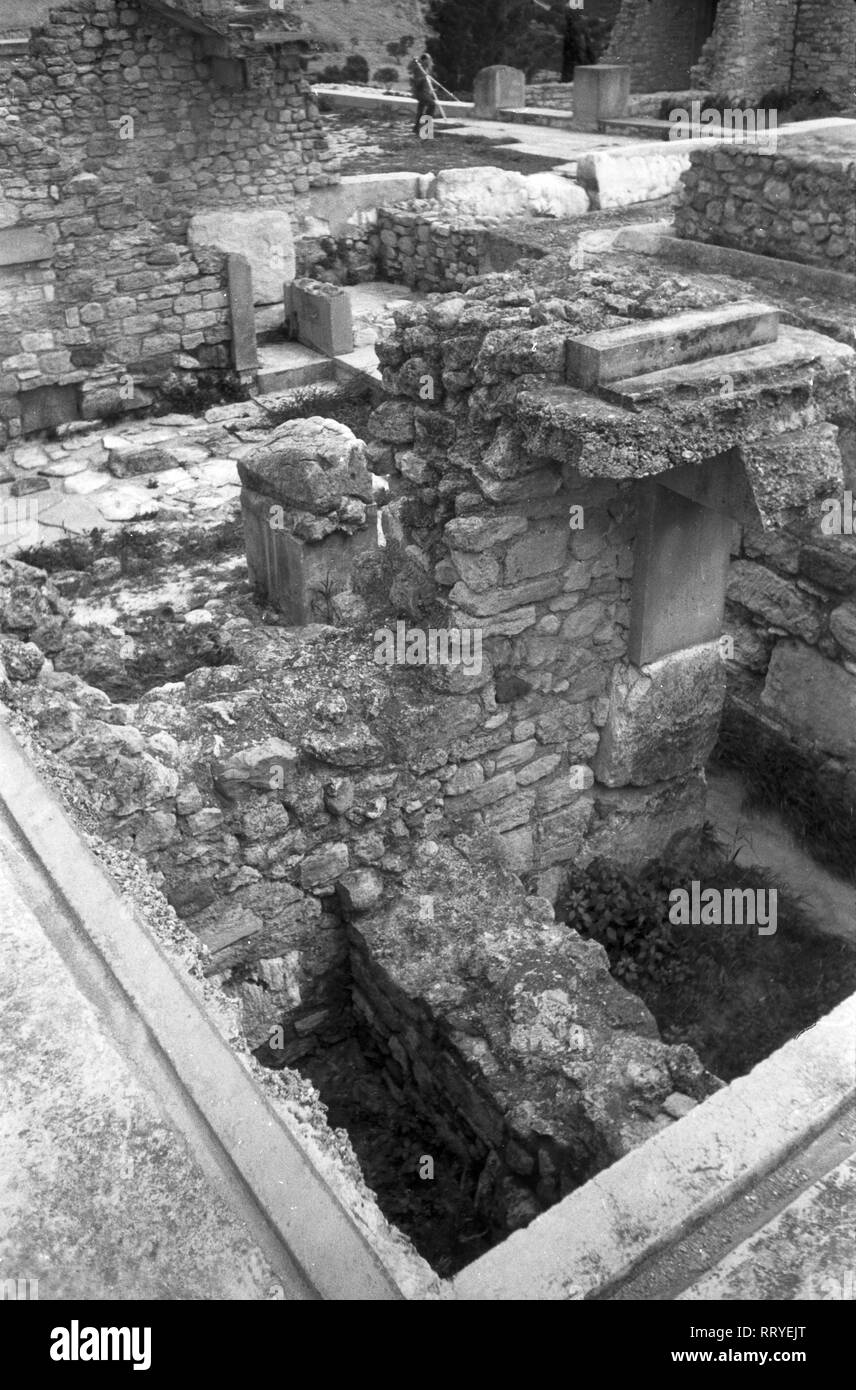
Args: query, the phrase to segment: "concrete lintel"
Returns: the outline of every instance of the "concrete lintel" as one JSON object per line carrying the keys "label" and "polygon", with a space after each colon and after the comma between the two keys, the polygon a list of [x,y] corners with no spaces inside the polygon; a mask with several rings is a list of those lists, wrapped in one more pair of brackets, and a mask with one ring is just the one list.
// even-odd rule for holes
{"label": "concrete lintel", "polygon": [[668,1248],[701,1219],[719,1210],[814,1137],[851,1101],[856,1083],[856,994],[804,1032],[669,1127],[630,1153],[457,1275],[453,1286],[458,1300],[578,1300],[602,1294],[651,1255]]}

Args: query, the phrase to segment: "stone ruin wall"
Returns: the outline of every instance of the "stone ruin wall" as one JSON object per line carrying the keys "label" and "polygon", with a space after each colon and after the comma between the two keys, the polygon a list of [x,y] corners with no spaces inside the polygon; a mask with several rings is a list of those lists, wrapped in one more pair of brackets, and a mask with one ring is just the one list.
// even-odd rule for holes
{"label": "stone ruin wall", "polygon": [[[21,393],[44,387],[61,388],[42,408],[42,420],[95,417],[147,401],[134,385],[153,373],[228,367],[231,330],[222,253],[192,254],[187,244],[188,221],[200,207],[288,207],[311,187],[337,181],[320,120],[295,52],[269,49],[249,59],[253,85],[241,92],[216,86],[199,38],[119,0],[78,0],[33,34],[28,55],[4,62],[0,92],[0,234],[14,249],[0,270],[0,446],[21,431]],[[40,428],[39,407],[30,427]]]}
{"label": "stone ruin wall", "polygon": [[298,273],[344,285],[380,279],[407,285],[428,294],[461,288],[468,278],[492,269],[491,244],[499,226],[498,219],[456,217],[451,222],[448,215],[425,201],[378,207],[376,220],[335,238],[303,238],[296,243]]}
{"label": "stone ruin wall", "polygon": [[[611,980],[603,950],[554,925],[549,897],[526,897],[517,874],[528,874],[551,896],[565,865],[600,854],[635,864],[660,851],[676,832],[691,836],[703,816],[702,765],[714,737],[721,699],[716,648],[699,650],[715,699],[701,712],[694,696],[673,742],[641,768],[601,750],[613,680],[624,672],[635,516],[632,484],[581,478],[574,466],[531,453],[513,425],[515,393],[523,384],[563,381],[566,321],[546,322],[535,293],[505,285],[400,311],[397,336],[381,350],[391,398],[374,412],[369,461],[392,479],[388,555],[362,567],[356,587],[404,614],[477,629],[484,635],[483,666],[477,674],[377,666],[372,618],[350,634],[325,627],[285,630],[227,614],[218,629],[226,660],[125,704],[109,700],[78,673],[123,663],[121,638],[77,630],[67,601],[43,574],[12,565],[3,577],[3,692],[82,781],[103,835],[146,858],[175,907],[209,952],[209,972],[241,1000],[249,1042],[260,1048],[282,1027],[272,1061],[288,1064],[349,1029],[352,1004],[383,1050],[391,1085],[459,1139],[485,1170],[485,1206],[500,1223],[518,1224],[675,1117],[673,1095],[698,1100],[714,1085],[689,1049],[663,1047],[648,1011]],[[264,457],[276,444],[268,428],[252,439],[252,402],[216,411],[215,432],[231,421],[245,448]],[[582,529],[569,525],[571,506],[585,509]],[[426,375],[436,385],[432,402],[421,400]]]}
{"label": "stone ruin wall", "polygon": [[526,245],[520,237],[503,236],[501,218],[455,214],[427,200],[413,200],[378,207],[376,221],[356,227],[337,237],[303,237],[295,243],[298,274],[344,286],[379,279],[406,285],[426,294],[462,289],[471,277],[509,268],[523,255],[536,260],[546,255],[542,248]]}
{"label": "stone ruin wall", "polygon": [[631,63],[633,91],[666,91],[690,88],[760,97],[769,88],[825,89],[831,96],[852,103],[856,87],[856,9],[851,0],[727,0],[719,0],[714,29],[697,56],[695,19],[696,5],[689,0],[624,0],[604,61]]}
{"label": "stone ruin wall", "polygon": [[527,84],[525,92],[525,106],[542,107],[564,110],[573,110],[573,82],[557,82],[536,82]]}
{"label": "stone ruin wall", "polygon": [[[856,490],[856,434],[852,422],[838,433],[844,469],[844,491],[812,506],[775,534],[753,527],[744,527],[730,572],[725,630],[734,640],[734,659],[728,664],[729,682],[726,722],[742,740],[758,738],[791,744],[816,767],[817,786],[840,804],[856,804],[856,579],[856,535],[851,502]],[[840,515],[842,530],[830,529]]]}
{"label": "stone ruin wall", "polygon": [[719,0],[716,25],[692,73],[692,85],[718,91],[736,91],[760,97],[768,88],[807,89],[822,88],[834,97],[852,104],[856,90],[856,8],[851,0],[771,0]]}
{"label": "stone ruin wall", "polygon": [[[450,789],[463,766],[462,786],[505,747],[536,790],[546,774],[536,741],[515,740],[512,716],[486,688],[467,698],[398,683],[371,661],[371,630],[355,637],[323,627],[290,632],[232,618],[221,629],[231,659],[126,704],[114,702],[74,673],[86,635],[75,629],[67,601],[44,574],[13,562],[0,568],[0,694],[79,779],[87,809],[106,841],[144,856],[170,900],[209,954],[205,971],[241,1001],[247,1040],[269,1064],[286,1065],[351,1031],[352,1008],[377,1041],[392,1091],[428,1118],[458,1154],[485,1171],[479,1205],[502,1229],[522,1224],[617,1156],[679,1117],[673,1106],[700,1100],[716,1086],[688,1047],[664,1047],[648,1010],[611,979],[604,950],[555,925],[549,901],[525,896],[520,881],[497,866],[496,830],[483,807]],[[493,788],[509,792],[508,779],[496,774]]]}
{"label": "stone ruin wall", "polygon": [[802,154],[786,146],[779,151],[761,149],[699,149],[692,152],[690,168],[682,175],[683,192],[674,217],[678,236],[856,274],[856,163],[851,159]]}
{"label": "stone ruin wall", "polygon": [[613,30],[609,45],[601,61],[605,63],[628,63],[631,67],[631,89],[635,92],[667,91],[691,87],[690,69],[695,56],[695,5],[692,0],[624,0]]}

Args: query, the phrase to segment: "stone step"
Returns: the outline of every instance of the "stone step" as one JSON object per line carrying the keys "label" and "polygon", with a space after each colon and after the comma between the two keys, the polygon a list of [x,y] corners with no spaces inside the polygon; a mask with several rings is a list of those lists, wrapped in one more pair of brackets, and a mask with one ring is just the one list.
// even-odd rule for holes
{"label": "stone step", "polygon": [[532,107],[528,106],[523,108],[501,108],[497,113],[498,119],[517,124],[530,124],[545,127],[573,129],[573,114],[570,110],[558,108]]}
{"label": "stone step", "polygon": [[775,342],[779,331],[779,313],[775,307],[759,302],[747,301],[704,311],[690,311],[654,321],[641,322],[630,326],[594,332],[568,341],[566,347],[566,380],[587,389],[655,373],[733,352]]}
{"label": "stone step", "polygon": [[259,351],[259,366],[256,376],[256,385],[262,394],[333,380],[335,375],[335,361],[296,342],[261,344]]}
{"label": "stone step", "polygon": [[851,369],[853,350],[844,344],[807,330],[783,327],[778,339],[740,350],[721,354],[614,381],[602,388],[605,399],[631,409],[652,403],[677,391],[684,397],[719,395],[726,379],[735,392],[763,378],[770,377],[770,382],[785,392],[811,383],[816,371]]}

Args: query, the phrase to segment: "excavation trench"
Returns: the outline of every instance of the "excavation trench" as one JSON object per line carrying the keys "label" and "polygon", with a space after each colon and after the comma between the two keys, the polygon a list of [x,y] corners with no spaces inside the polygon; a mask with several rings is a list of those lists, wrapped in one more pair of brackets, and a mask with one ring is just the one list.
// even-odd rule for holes
{"label": "excavation trench", "polygon": [[439,1274],[450,1276],[582,1183],[611,1160],[607,1144],[580,1113],[576,1135],[569,1116],[563,1145],[545,1136],[514,1134],[494,1097],[424,1002],[406,997],[373,958],[356,922],[337,913],[342,954],[314,1008],[295,1014],[269,1029],[269,1041],[255,1051],[259,1061],[270,1068],[293,1067],[314,1084],[327,1108],[330,1126],[347,1131],[367,1182],[387,1218],[403,1231]]}
{"label": "excavation trench", "polygon": [[[745,950],[698,962],[691,932],[681,952],[697,979],[681,978],[681,997],[694,1011],[677,1031],[669,1030],[655,989],[640,992],[661,1026],[629,991],[610,978],[602,948],[545,922],[544,902],[499,878],[488,860],[469,858],[471,837],[443,821],[435,787],[404,773],[395,739],[383,748],[357,716],[364,700],[383,710],[389,685],[352,634],[329,628],[295,631],[256,605],[247,578],[236,526],[191,541],[186,534],[118,540],[80,555],[56,554],[50,581],[15,572],[3,614],[10,695],[89,784],[104,836],[143,855],[162,879],[167,897],[206,949],[205,970],[241,1003],[246,1040],[265,1067],[296,1069],[319,1090],[331,1127],[345,1129],[380,1208],[440,1274],[454,1273],[675,1119],[674,1097],[691,1106],[825,1012],[836,1001],[826,980],[772,1034],[752,1038],[759,1054],[720,1066],[699,1022],[722,1034],[721,1008],[710,988],[727,964],[737,973],[722,989],[741,1000],[743,1015],[723,1014],[733,1037],[764,996],[768,950],[755,938],[752,980],[741,990]],[[796,956],[777,948],[780,981],[812,965],[815,944],[801,935]],[[367,883],[378,885],[379,899],[354,905]],[[401,681],[391,707],[415,697]],[[51,595],[64,595],[76,605],[73,619]],[[55,671],[33,679],[45,655]]]}

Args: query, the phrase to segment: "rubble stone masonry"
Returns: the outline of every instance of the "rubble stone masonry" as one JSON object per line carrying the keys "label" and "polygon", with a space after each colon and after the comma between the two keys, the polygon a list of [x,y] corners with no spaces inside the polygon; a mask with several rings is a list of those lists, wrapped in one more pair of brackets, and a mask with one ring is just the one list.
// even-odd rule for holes
{"label": "rubble stone masonry", "polygon": [[21,432],[23,394],[42,388],[71,388],[77,405],[57,404],[57,397],[30,398],[31,429],[55,422],[51,411],[92,418],[125,406],[149,373],[179,365],[190,370],[226,366],[230,324],[223,255],[192,255],[185,240],[190,215],[201,208],[289,207],[297,195],[337,179],[317,110],[294,49],[265,47],[226,63],[231,74],[246,72],[247,88],[218,85],[201,37],[162,20],[131,0],[80,0],[52,11],[49,24],[34,32],[27,55],[3,62],[0,86],[0,446]]}
{"label": "rubble stone masonry", "polygon": [[692,154],[690,167],[683,176],[684,194],[674,222],[679,236],[851,273],[856,272],[856,169],[851,152],[821,158],[788,145],[778,153],[762,148],[699,149]]}

